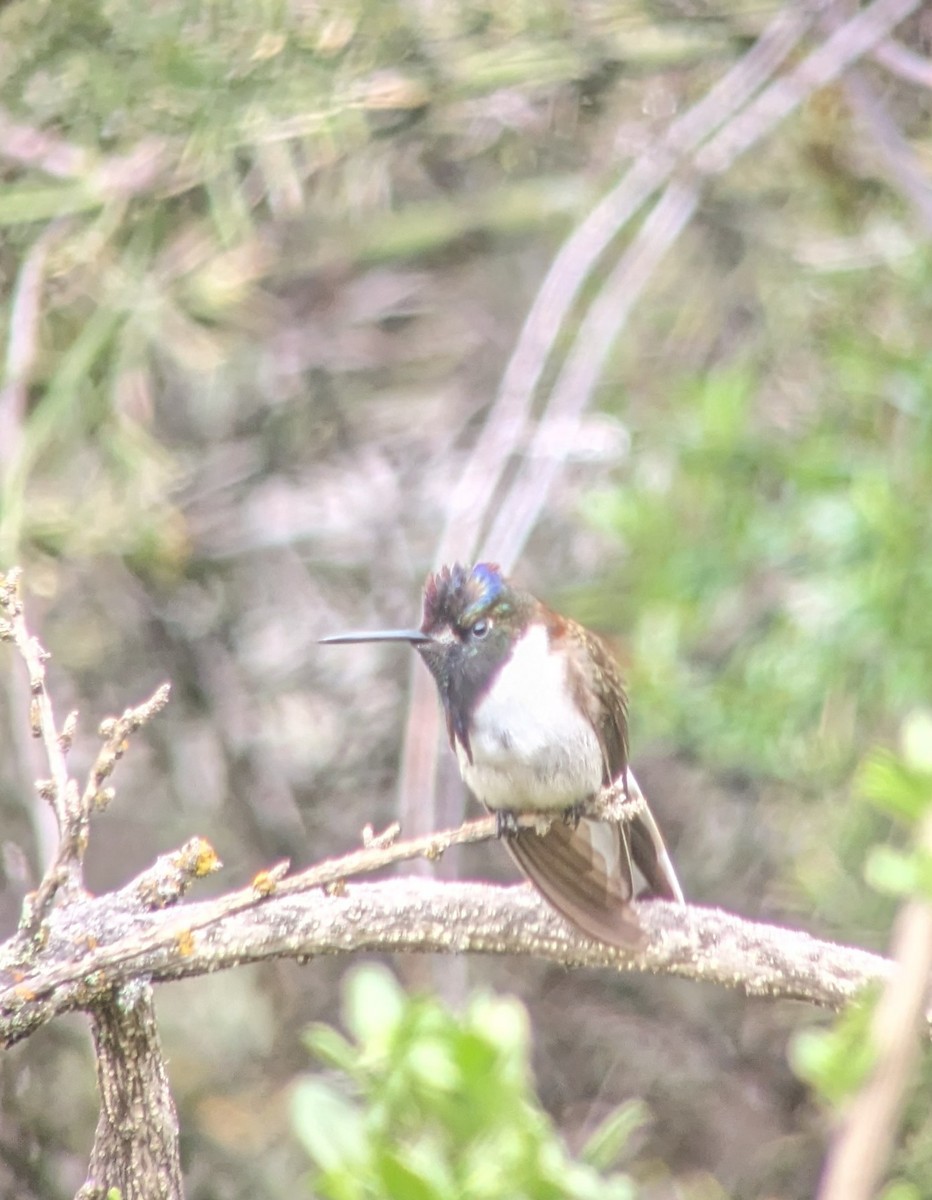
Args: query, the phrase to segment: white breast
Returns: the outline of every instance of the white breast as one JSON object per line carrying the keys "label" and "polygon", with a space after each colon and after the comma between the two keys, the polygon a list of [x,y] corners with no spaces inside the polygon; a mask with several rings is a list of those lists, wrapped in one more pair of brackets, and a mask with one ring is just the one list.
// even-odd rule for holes
{"label": "white breast", "polygon": [[474,713],[470,736],[472,764],[459,744],[457,750],[461,774],[476,797],[490,808],[533,809],[566,808],[598,792],[602,778],[602,753],[591,724],[579,712],[567,687],[565,658],[551,652],[546,629],[536,624],[516,644],[512,654]]}

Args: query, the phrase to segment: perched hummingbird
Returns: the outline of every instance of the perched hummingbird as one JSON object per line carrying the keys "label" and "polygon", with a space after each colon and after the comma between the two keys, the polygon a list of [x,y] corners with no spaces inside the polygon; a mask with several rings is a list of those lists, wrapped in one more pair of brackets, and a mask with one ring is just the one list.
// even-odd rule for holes
{"label": "perched hummingbird", "polygon": [[[325,643],[396,641],[414,645],[435,679],[445,714],[448,734],[463,780],[479,801],[499,815],[499,828],[516,863],[552,906],[588,935],[629,949],[644,945],[644,933],[629,903],[635,895],[634,867],[647,884],[641,894],[683,902],[683,895],[657,825],[646,808],[625,824],[579,815],[579,807],[614,781],[637,787],[628,768],[626,696],[618,669],[603,642],[583,626],[550,610],[530,594],[513,586],[493,563],[479,563],[470,568],[457,564],[430,575],[426,581],[421,629],[347,633],[322,639]],[[559,810],[567,815],[544,832],[516,827],[512,814]]]}

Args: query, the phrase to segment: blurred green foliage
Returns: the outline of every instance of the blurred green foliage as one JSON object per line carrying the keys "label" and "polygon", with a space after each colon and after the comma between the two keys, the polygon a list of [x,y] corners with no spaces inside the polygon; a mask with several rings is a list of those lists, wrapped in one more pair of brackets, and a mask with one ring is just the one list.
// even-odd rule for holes
{"label": "blurred green foliage", "polygon": [[862,807],[848,803],[852,780],[867,748],[893,736],[908,712],[927,701],[932,664],[932,394],[932,355],[917,316],[932,303],[932,262],[921,253],[897,270],[895,302],[885,274],[832,272],[808,293],[793,291],[802,312],[767,302],[774,327],[762,352],[749,347],[701,377],[665,378],[663,392],[642,383],[646,395],[625,397],[633,414],[632,469],[621,484],[591,491],[584,504],[587,518],[618,545],[620,566],[601,580],[598,603],[579,595],[582,616],[625,630],[635,743],[660,741],[712,768],[779,786],[788,804],[784,826],[804,812],[811,839],[789,832],[801,906],[815,906],[842,929],[886,924],[890,910],[849,886],[883,825]]}
{"label": "blurred green foliage", "polygon": [[796,1073],[819,1093],[833,1109],[840,1109],[845,1101],[854,1095],[867,1078],[876,1061],[876,1052],[869,1035],[878,990],[873,988],[870,994],[844,1012],[829,1029],[807,1029],[799,1032],[792,1041],[790,1051],[791,1062]]}
{"label": "blurred green foliage", "polygon": [[314,1194],[337,1200],[444,1200],[455,1195],[490,1200],[633,1200],[637,1190],[629,1177],[610,1171],[644,1117],[641,1104],[631,1103],[608,1115],[575,1158],[570,1156],[534,1093],[529,1064],[530,1036],[527,1013],[517,1000],[475,992],[459,1017],[434,997],[409,997],[386,969],[370,965],[353,969],[344,982],[343,1016],[350,1040],[326,1024],[309,1029],[306,1042],[314,1055],[336,1070],[336,1074],[307,1076],[295,1084],[292,1107],[293,1127],[316,1167],[309,1183]]}
{"label": "blurred green foliage", "polygon": [[[927,698],[932,649],[932,524],[928,519],[932,479],[932,354],[925,351],[880,365],[877,345],[865,340],[846,348],[847,376],[832,363],[826,368],[839,383],[813,400],[813,410],[797,428],[779,429],[758,404],[763,378],[751,365],[728,368],[684,384],[652,414],[637,436],[632,482],[588,498],[588,512],[598,526],[622,539],[626,554],[622,621],[633,645],[632,684],[650,735],[667,737],[721,767],[750,769],[818,786],[857,765],[867,731],[889,732],[898,715]],[[932,295],[932,274],[922,282],[926,296]],[[864,377],[869,371],[877,377],[868,390]]]}
{"label": "blurred green foliage", "polygon": [[[207,0],[143,7],[124,0],[97,3],[14,0],[0,11],[0,104],[8,105],[3,134],[25,168],[0,180],[0,226],[6,226],[0,268],[11,283],[40,251],[54,284],[40,305],[37,328],[29,333],[33,397],[17,448],[0,486],[0,562],[12,563],[32,541],[50,551],[117,552],[172,575],[186,558],[159,446],[147,435],[159,394],[171,386],[186,394],[251,386],[240,346],[267,335],[276,318],[276,296],[294,280],[317,272],[412,259],[446,250],[468,236],[516,235],[585,211],[590,189],[563,171],[575,155],[568,141],[555,152],[530,110],[490,121],[470,106],[507,88],[542,96],[561,86],[604,87],[603,72],[619,59],[654,64],[666,56],[686,61],[731,44],[729,27],[657,21],[638,9],[620,15],[549,5],[454,4],[423,12],[395,2],[225,4]],[[64,471],[80,446],[89,452],[83,476],[91,485],[77,510],[64,507],[30,481],[37,466]],[[447,185],[474,164],[483,172],[481,188],[451,196]]]}

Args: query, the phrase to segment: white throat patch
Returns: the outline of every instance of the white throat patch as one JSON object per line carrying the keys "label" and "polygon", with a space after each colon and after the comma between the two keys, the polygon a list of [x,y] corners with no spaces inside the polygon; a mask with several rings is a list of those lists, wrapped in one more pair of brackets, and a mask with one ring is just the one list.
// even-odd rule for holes
{"label": "white throat patch", "polygon": [[491,808],[532,809],[566,808],[598,792],[602,779],[602,753],[595,733],[587,719],[580,713],[567,686],[565,658],[550,648],[547,630],[543,625],[532,625],[515,645],[512,654],[475,710],[469,734],[473,759],[470,765],[461,746],[456,747],[463,779],[481,802]]}

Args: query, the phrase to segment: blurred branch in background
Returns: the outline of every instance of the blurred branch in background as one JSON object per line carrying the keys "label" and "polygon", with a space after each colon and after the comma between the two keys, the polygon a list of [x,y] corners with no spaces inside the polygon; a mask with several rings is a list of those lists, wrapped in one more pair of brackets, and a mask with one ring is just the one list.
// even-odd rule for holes
{"label": "blurred branch in background", "polygon": [[890,72],[905,81],[921,87],[932,89],[932,60],[916,53],[892,38],[877,45],[872,55],[876,62]]}
{"label": "blurred branch in background", "polygon": [[887,174],[914,211],[917,222],[928,236],[932,236],[932,187],[929,178],[873,86],[861,71],[851,70],[843,81],[846,98],[885,165]]}
{"label": "blurred branch in background", "polygon": [[38,355],[38,339],[42,308],[42,291],[49,248],[60,226],[53,222],[37,239],[28,252],[20,269],[12,298],[2,388],[0,392],[0,488],[5,487],[7,473],[21,452],[22,428],[27,408],[27,388]]}
{"label": "blurred branch in background", "polygon": [[[842,1127],[828,1158],[818,1200],[870,1200],[888,1169],[900,1115],[905,1104],[907,1089],[914,1076],[922,1048],[922,1034],[928,1006],[932,965],[932,902],[925,898],[909,902],[898,917],[891,949],[892,973],[873,1015],[869,1033],[877,1054],[877,1062],[865,1086],[854,1096],[842,1118]],[[926,818],[920,847],[932,854],[932,818]]]}

